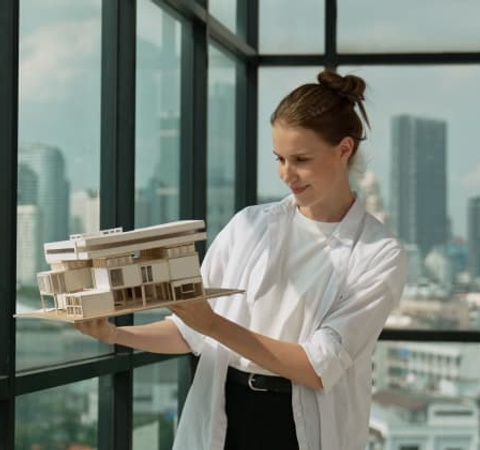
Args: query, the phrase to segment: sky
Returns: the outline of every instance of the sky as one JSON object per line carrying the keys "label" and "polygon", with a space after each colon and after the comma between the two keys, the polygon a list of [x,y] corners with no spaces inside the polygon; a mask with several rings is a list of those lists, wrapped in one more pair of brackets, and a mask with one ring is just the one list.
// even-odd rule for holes
{"label": "sky", "polygon": [[[73,189],[98,187],[100,152],[100,54],[101,0],[66,2],[62,0],[23,0],[21,4],[19,142],[38,142],[58,146],[68,158],[68,173]],[[363,149],[368,168],[378,176],[384,200],[388,201],[390,146],[390,120],[394,114],[408,114],[447,121],[448,208],[456,234],[465,236],[467,198],[480,195],[480,155],[478,138],[480,94],[480,65],[385,67],[339,67],[340,74],[353,73],[365,78],[368,85],[366,107],[373,127]],[[480,2],[476,0],[431,0],[398,2],[393,0],[339,0],[338,44],[341,51],[352,52],[358,51],[369,52],[478,50],[480,35],[477,19],[480,15]],[[262,52],[306,53],[323,50],[323,3],[316,0],[260,0],[260,48]],[[286,191],[277,180],[271,146],[268,117],[282,96],[299,84],[314,81],[319,68],[280,68],[261,68],[259,90],[259,188],[262,195],[280,195]],[[161,25],[152,12],[153,5],[147,0],[139,0],[139,15],[142,19],[138,32],[141,38],[161,46]],[[209,0],[216,17],[230,24],[235,23],[231,11],[234,0]]]}

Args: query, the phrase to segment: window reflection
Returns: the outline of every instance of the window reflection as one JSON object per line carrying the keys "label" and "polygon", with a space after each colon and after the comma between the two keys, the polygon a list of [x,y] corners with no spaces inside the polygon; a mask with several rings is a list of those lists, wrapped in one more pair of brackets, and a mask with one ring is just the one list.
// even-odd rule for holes
{"label": "window reflection", "polygon": [[[138,228],[178,220],[179,216],[180,150],[180,126],[181,24],[151,1],[142,0],[137,3],[137,51],[136,74],[136,132],[135,155],[136,159],[135,196],[135,227]],[[135,313],[135,323],[150,322],[164,318],[166,310],[153,310]]]}
{"label": "window reflection", "polygon": [[137,369],[134,373],[134,388],[133,411],[134,415],[133,450],[140,450],[148,448],[162,450],[171,450],[173,443],[174,432],[178,418],[177,383],[177,375],[178,359],[172,359],[161,363]]}
{"label": "window reflection", "polygon": [[166,13],[152,2],[143,0],[137,3],[137,57],[136,80],[136,179],[135,224],[136,228],[177,220],[179,215],[180,133],[180,52],[181,24]]}
{"label": "window reflection", "polygon": [[211,45],[209,49],[208,103],[208,132],[207,136],[208,154],[207,160],[208,164],[207,173],[208,177],[207,196],[207,228],[209,240],[213,239],[220,230],[232,216],[234,211],[235,177],[235,120],[236,98],[236,63],[225,54],[215,47]]}
{"label": "window reflection", "polygon": [[15,449],[36,450],[65,449],[93,450],[97,448],[98,396],[98,380],[94,379],[18,397],[16,403],[15,438]]}
{"label": "window reflection", "polygon": [[[68,239],[68,235],[99,230],[100,93],[101,1],[95,0],[74,7],[58,0],[46,4],[32,0],[20,1],[19,60],[19,124],[17,235],[17,312],[41,308],[36,278],[37,272],[48,269],[43,252],[43,243]],[[105,348],[82,337],[68,325],[47,323],[43,321],[22,319],[17,322],[17,369],[90,356]]]}

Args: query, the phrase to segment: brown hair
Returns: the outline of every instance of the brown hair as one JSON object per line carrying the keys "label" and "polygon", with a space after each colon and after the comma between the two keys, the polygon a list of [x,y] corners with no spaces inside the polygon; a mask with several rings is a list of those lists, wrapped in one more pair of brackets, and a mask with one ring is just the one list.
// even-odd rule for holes
{"label": "brown hair", "polygon": [[358,148],[359,142],[365,139],[364,128],[362,121],[354,108],[358,106],[363,121],[370,127],[368,119],[363,103],[366,84],[362,78],[352,75],[341,76],[335,72],[327,70],[319,73],[317,77],[318,83],[310,83],[299,86],[283,98],[271,116],[270,121],[272,125],[279,122],[289,126],[296,126],[312,130],[317,133],[331,145],[336,145],[345,137],[349,136],[355,141],[351,161]]}

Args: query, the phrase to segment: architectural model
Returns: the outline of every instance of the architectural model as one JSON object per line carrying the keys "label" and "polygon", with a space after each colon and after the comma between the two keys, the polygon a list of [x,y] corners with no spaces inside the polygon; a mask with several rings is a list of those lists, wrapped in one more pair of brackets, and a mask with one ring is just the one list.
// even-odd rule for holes
{"label": "architectural model", "polygon": [[119,228],[100,231],[96,233],[71,235],[69,240],[44,244],[45,257],[52,269],[37,274],[42,306],[41,310],[20,314],[16,317],[24,316],[78,322],[90,319],[127,314],[137,311],[167,306],[172,303],[217,297],[244,292],[236,289],[204,288],[200,272],[199,260],[194,242],[206,239],[203,220],[183,220],[124,232]]}

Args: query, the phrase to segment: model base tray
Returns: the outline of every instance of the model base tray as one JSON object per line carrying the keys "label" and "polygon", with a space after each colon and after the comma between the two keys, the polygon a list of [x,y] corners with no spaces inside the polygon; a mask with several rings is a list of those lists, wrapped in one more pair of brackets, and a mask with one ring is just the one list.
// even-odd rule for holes
{"label": "model base tray", "polygon": [[62,321],[72,323],[78,323],[88,321],[94,319],[111,317],[125,315],[133,313],[176,305],[188,302],[192,302],[236,294],[244,293],[244,290],[218,288],[205,288],[205,296],[201,296],[187,299],[177,300],[149,300],[147,305],[143,305],[141,300],[132,305],[132,302],[125,306],[117,306],[115,311],[107,313],[90,316],[86,318],[82,317],[75,317],[66,314],[66,310],[60,309],[56,310],[55,308],[43,309],[23,313],[15,314],[14,317],[19,318],[35,318]]}

